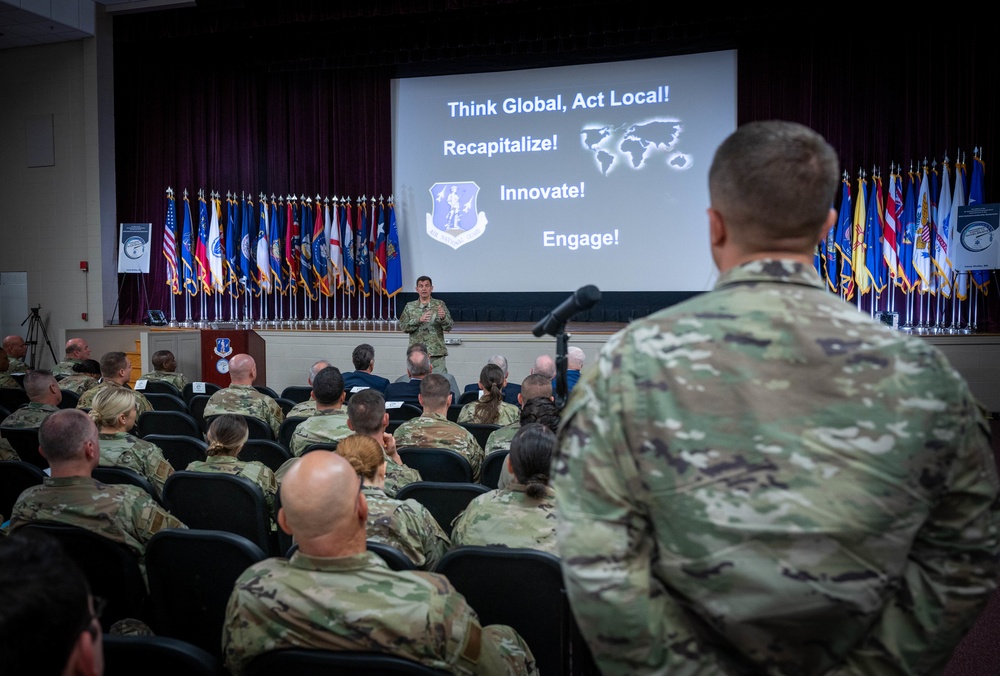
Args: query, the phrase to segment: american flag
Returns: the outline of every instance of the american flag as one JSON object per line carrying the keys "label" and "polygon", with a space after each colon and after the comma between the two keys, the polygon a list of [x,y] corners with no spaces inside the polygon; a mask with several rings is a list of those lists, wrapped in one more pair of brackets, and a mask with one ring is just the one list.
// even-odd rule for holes
{"label": "american flag", "polygon": [[175,235],[176,225],[175,200],[172,189],[168,188],[167,193],[168,202],[166,219],[164,227],[163,252],[167,262],[167,283],[171,288],[172,294],[180,294],[178,267],[178,260]]}

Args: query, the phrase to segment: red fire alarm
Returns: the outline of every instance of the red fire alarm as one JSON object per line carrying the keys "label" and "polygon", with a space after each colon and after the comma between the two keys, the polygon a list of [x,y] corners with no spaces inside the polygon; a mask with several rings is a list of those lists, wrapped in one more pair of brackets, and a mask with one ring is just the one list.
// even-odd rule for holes
{"label": "red fire alarm", "polygon": [[87,261],[80,261],[80,270],[84,272],[88,272],[89,270],[89,266]]}

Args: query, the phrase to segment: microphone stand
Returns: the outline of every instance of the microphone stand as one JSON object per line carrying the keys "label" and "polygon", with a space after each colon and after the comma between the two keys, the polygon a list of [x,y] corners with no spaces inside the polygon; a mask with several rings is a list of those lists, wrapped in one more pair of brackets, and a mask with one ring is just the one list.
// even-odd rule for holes
{"label": "microphone stand", "polygon": [[556,341],[556,384],[555,403],[561,410],[565,405],[568,398],[567,368],[568,364],[567,350],[570,335],[564,331],[565,325],[562,325],[555,335]]}

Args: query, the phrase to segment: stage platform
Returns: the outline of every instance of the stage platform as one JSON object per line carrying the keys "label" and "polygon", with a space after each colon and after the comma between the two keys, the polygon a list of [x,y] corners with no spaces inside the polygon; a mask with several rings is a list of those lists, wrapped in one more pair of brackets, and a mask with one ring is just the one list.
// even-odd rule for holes
{"label": "stage platform", "polygon": [[[408,342],[406,334],[369,320],[364,329],[255,329],[266,343],[268,385],[279,392],[289,385],[305,385],[311,364],[324,358],[343,370],[353,370],[350,353],[361,342],[372,344],[376,352],[375,372],[392,380],[405,373],[405,353]],[[531,332],[535,323],[507,322],[459,322],[446,337],[449,342],[448,369],[461,385],[475,382],[483,365],[496,353],[508,358],[511,381],[518,382],[528,374],[535,357],[542,353],[555,355],[555,339],[550,336],[535,338]],[[137,340],[144,371],[151,370],[150,355],[158,349],[170,349],[178,358],[178,369],[190,379],[200,379],[200,332],[190,328],[154,328],[138,325],[126,325],[59,333],[52,336],[54,352],[61,359],[61,347],[69,337],[83,337],[88,341],[94,359],[111,350],[135,351]],[[939,347],[968,382],[973,393],[988,411],[1000,413],[1000,334],[972,334],[968,335],[929,335],[920,337]],[[588,357],[585,367],[593,364],[599,350],[611,335],[626,325],[622,323],[569,322],[570,345],[580,346]],[[53,363],[46,347],[39,346],[40,365],[48,369]]]}

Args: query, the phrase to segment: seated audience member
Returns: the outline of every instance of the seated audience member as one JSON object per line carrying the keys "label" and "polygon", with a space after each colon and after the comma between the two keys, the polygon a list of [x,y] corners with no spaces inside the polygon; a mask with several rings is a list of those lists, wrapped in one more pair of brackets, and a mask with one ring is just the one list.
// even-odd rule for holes
{"label": "seated audience member", "polygon": [[22,389],[21,386],[14,377],[10,375],[9,358],[5,352],[0,351],[0,387],[5,388],[11,388]]}
{"label": "seated audience member", "polygon": [[407,484],[422,480],[418,471],[405,465],[397,453],[397,445],[393,435],[386,433],[389,420],[382,395],[373,389],[368,389],[353,395],[348,403],[348,425],[355,433],[373,438],[383,450],[387,461],[386,477],[384,489],[388,497],[395,497],[397,491]]}
{"label": "seated audience member", "polygon": [[[310,397],[304,401],[295,404],[289,411],[286,418],[302,417],[303,418],[310,417],[316,414],[317,409],[314,395],[310,392]],[[321,360],[314,363],[310,369],[307,379],[307,383],[311,388],[314,383],[314,379],[319,372],[332,365],[327,360]]]}
{"label": "seated audience member", "polygon": [[[459,388],[457,381],[452,374],[444,373],[438,375],[442,375],[449,381],[449,388],[456,402],[459,398],[461,390]],[[418,351],[427,354],[427,348],[425,344],[417,342],[409,345],[406,352],[408,358],[413,352]],[[410,376],[406,374],[396,378],[395,383],[404,383],[410,381]],[[392,401],[388,396],[385,400]],[[430,361],[430,356],[427,360]]]}
{"label": "seated audience member", "polygon": [[367,538],[399,549],[418,567],[424,570],[433,570],[448,548],[450,541],[436,520],[423,505],[413,499],[402,501],[388,497],[384,491],[386,463],[382,448],[372,438],[354,434],[340,441],[336,452],[347,460],[363,479],[363,491],[368,505]]}
{"label": "seated audience member", "polygon": [[479,385],[480,390],[483,394],[478,401],[469,403],[463,406],[458,417],[458,422],[466,422],[486,424],[507,425],[519,419],[520,412],[517,406],[511,405],[503,400],[502,388],[506,382],[501,369],[494,364],[486,364],[481,371]]}
{"label": "seated audience member", "polygon": [[282,408],[273,398],[255,389],[253,382],[257,376],[255,360],[248,354],[236,354],[231,358],[229,372],[231,383],[228,387],[213,393],[206,405],[204,412],[205,417],[229,413],[254,417],[267,422],[276,438],[284,418]]}
{"label": "seated audience member", "polygon": [[73,374],[62,378],[58,383],[60,389],[66,391],[70,391],[80,396],[85,392],[97,386],[101,375],[100,363],[95,360],[87,359],[73,366]]}
{"label": "seated audience member", "polygon": [[50,463],[51,476],[45,477],[42,485],[29,488],[21,494],[14,506],[8,530],[13,533],[29,522],[55,522],[84,528],[127,546],[139,555],[141,567],[146,544],[154,534],[165,528],[185,527],[183,523],[162,508],[143,489],[128,485],[105,485],[92,478],[91,473],[98,465],[100,454],[98,431],[93,422],[84,412],[75,409],[59,410],[47,418],[39,430],[40,452]]}
{"label": "seated audience member", "polygon": [[65,348],[65,356],[64,360],[55,365],[52,370],[52,374],[58,378],[73,374],[73,366],[80,363],[84,360],[91,358],[91,351],[85,340],[81,338],[72,338],[67,341]]}
{"label": "seated audience member", "polygon": [[99,466],[132,469],[149,481],[159,499],[162,495],[163,487],[167,479],[174,471],[158,446],[128,433],[134,427],[137,416],[135,393],[125,388],[105,388],[94,399],[90,415],[98,427],[100,452]]}
{"label": "seated audience member", "polygon": [[276,530],[276,513],[275,496],[277,492],[277,482],[273,471],[262,463],[255,461],[241,461],[238,457],[248,438],[248,428],[246,422],[242,416],[227,414],[214,418],[206,434],[208,444],[206,461],[193,461],[186,467],[188,471],[228,474],[246,478],[259,487],[263,493],[268,512],[272,520],[272,530]]}
{"label": "seated audience member", "polygon": [[446,414],[452,398],[446,381],[441,375],[431,374],[422,379],[419,402],[423,409],[421,416],[409,420],[401,424],[394,433],[397,448],[409,446],[429,448],[444,448],[456,451],[468,459],[472,467],[474,481],[478,481],[483,457],[483,451],[476,439],[469,430],[447,419]]}
{"label": "seated audience member", "polygon": [[301,456],[304,450],[313,444],[335,442],[351,434],[347,414],[343,409],[345,394],[343,382],[340,372],[336,367],[328,366],[320,371],[314,378],[312,395],[316,408],[316,414],[298,424],[291,439],[290,450],[295,456]]}
{"label": "seated audience member", "polygon": [[[109,352],[101,357],[101,365],[102,381],[95,387],[89,389],[82,394],[77,404],[77,408],[93,408],[93,398],[99,393],[107,389],[122,389],[132,392],[128,384],[131,378],[132,366],[125,352]],[[141,392],[134,392],[139,415],[153,410],[152,406]]]}
{"label": "seated audience member", "polygon": [[[585,361],[585,354],[582,349],[575,346],[570,346],[567,350],[567,375],[567,395],[572,392],[573,388],[578,381]],[[552,381],[553,391],[557,391],[557,384],[555,374]]]}
{"label": "seated audience member", "polygon": [[172,385],[180,391],[183,391],[188,382],[183,374],[176,372],[177,364],[174,354],[168,350],[161,350],[154,352],[151,358],[152,365],[154,370],[140,376],[140,379],[165,382]]}
{"label": "seated audience member", "polygon": [[419,350],[414,350],[408,353],[406,361],[409,381],[392,383],[386,387],[386,401],[400,401],[419,406],[419,397],[422,380],[433,371],[427,353]]}
{"label": "seated audience member", "polygon": [[[509,382],[509,378],[508,361],[503,355],[493,355],[487,363],[494,364],[502,370],[504,383],[502,389],[504,402],[518,407],[518,395],[521,389],[520,385]],[[485,393],[480,382],[467,385],[464,389],[464,393],[479,391],[481,396]]]}
{"label": "seated audience member", "polygon": [[25,373],[29,370],[23,359],[27,351],[27,345],[22,337],[17,335],[10,335],[4,338],[2,345],[2,351],[8,356],[9,364],[3,371],[9,373]]}
{"label": "seated audience member", "polygon": [[44,676],[100,676],[103,672],[102,629],[99,620],[99,612],[85,576],[54,539],[38,534],[21,535],[0,539],[0,588],[3,599],[0,608],[0,673],[13,675],[30,674]]}
{"label": "seated audience member", "polygon": [[[517,420],[496,430],[489,435],[484,452],[488,456],[493,450],[509,450],[510,442],[520,427],[524,412],[523,408],[528,401],[537,398],[544,398],[551,402],[554,398],[550,379],[540,374],[533,374],[526,377],[522,382],[518,396],[518,405],[522,407]],[[536,422],[536,420],[529,420],[525,422]]]}
{"label": "seated audience member", "polygon": [[[553,433],[557,433],[560,419],[560,407],[554,402],[552,397],[541,396],[527,401],[522,409],[519,427],[531,423],[539,423],[551,430]],[[510,468],[510,462],[504,462],[498,482],[498,488],[503,489],[515,482],[515,478]],[[495,451],[503,448],[505,443],[508,450],[511,444],[500,438],[495,441]],[[487,444],[493,439],[492,433]],[[499,432],[508,428],[502,428],[496,432]]]}
{"label": "seated audience member", "polygon": [[372,388],[377,390],[384,395],[389,383],[388,379],[373,374],[375,353],[374,349],[370,344],[362,343],[355,348],[352,354],[352,359],[355,371],[343,374],[345,390],[350,393],[356,389]]}
{"label": "seated audience member", "polygon": [[536,674],[533,656],[522,638],[510,627],[495,625],[481,627],[473,610],[445,577],[433,573],[391,570],[376,554],[366,551],[368,507],[361,479],[347,460],[332,452],[315,451],[300,458],[289,470],[283,484],[279,524],[300,546],[290,559],[270,558],[250,566],[236,581],[227,609],[222,641],[226,667],[233,676],[241,676],[253,658],[267,651],[294,648],[387,653],[455,674]]}
{"label": "seated audience member", "polygon": [[29,403],[22,405],[3,420],[0,426],[11,428],[38,428],[47,417],[59,410],[58,406],[62,399],[62,394],[58,383],[49,371],[39,369],[28,373],[24,377],[25,392],[29,399]]}
{"label": "seated audience member", "polygon": [[537,549],[558,555],[555,536],[556,508],[554,494],[549,485],[549,469],[557,438],[550,429],[538,423],[529,423],[521,427],[512,442],[507,462],[516,477],[516,482],[503,489],[494,490],[476,497],[455,522],[452,535],[452,546],[474,545]]}
{"label": "seated audience member", "polygon": [[546,353],[537,357],[529,374],[535,374],[543,376],[552,381],[556,375],[556,367],[554,359]]}
{"label": "seated audience member", "polygon": [[[0,438],[0,461],[20,461],[20,457],[8,440],[4,438]],[[0,520],[4,519],[6,515],[0,514]]]}

